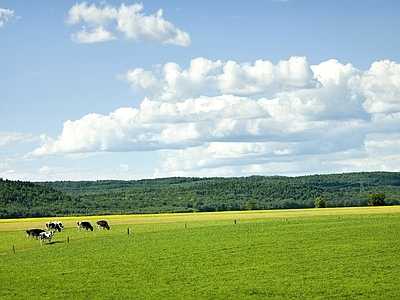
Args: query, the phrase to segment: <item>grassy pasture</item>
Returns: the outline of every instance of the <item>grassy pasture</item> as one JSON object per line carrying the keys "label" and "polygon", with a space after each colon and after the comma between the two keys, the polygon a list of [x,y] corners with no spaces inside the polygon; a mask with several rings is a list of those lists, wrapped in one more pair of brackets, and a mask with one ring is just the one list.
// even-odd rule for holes
{"label": "grassy pasture", "polygon": [[[56,234],[51,244],[41,246],[38,241],[26,240],[24,230],[30,228],[43,228],[46,221],[55,219],[34,219],[0,220],[0,299],[107,299],[286,299],[290,298],[307,299],[400,299],[398,280],[400,276],[400,207],[380,207],[374,208],[309,209],[301,210],[262,211],[136,216],[76,217],[58,218],[67,227],[64,231]],[[93,222],[101,218],[108,219],[112,230],[77,231],[76,222],[85,219]],[[11,251],[13,245],[16,252]]]}

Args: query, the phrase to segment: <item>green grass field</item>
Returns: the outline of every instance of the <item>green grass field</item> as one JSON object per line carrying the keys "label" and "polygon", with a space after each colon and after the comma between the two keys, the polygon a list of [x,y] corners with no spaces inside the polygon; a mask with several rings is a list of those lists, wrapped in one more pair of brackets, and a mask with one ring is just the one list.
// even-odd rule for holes
{"label": "green grass field", "polygon": [[76,222],[83,219],[79,217],[59,218],[66,227],[64,231],[55,235],[51,244],[41,246],[38,240],[27,240],[24,230],[30,228],[43,228],[46,221],[55,219],[0,220],[0,299],[224,299],[400,299],[398,283],[400,276],[400,207],[320,209],[193,214],[89,217],[85,219],[93,223],[100,218],[108,219],[112,230],[77,231]]}

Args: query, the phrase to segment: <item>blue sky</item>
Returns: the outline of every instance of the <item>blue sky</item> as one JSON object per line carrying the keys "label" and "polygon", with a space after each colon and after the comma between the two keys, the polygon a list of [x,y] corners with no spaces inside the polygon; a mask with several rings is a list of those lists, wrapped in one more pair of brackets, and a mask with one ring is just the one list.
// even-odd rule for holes
{"label": "blue sky", "polygon": [[135,179],[177,176],[211,176],[294,175],[366,171],[400,171],[400,1],[372,0],[202,1],[171,0],[134,2],[130,1],[0,1],[0,178],[35,181],[68,180]]}

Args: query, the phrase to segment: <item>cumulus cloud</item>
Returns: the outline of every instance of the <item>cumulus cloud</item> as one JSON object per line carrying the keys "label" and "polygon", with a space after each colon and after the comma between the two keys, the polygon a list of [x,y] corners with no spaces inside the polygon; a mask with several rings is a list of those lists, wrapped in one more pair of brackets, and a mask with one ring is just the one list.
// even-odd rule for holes
{"label": "cumulus cloud", "polygon": [[116,38],[112,33],[106,30],[102,27],[97,27],[90,30],[87,30],[85,26],[83,26],[82,30],[73,35],[72,35],[71,39],[75,42],[80,43],[87,43],[104,42],[109,41],[117,39]]}
{"label": "cumulus cloud", "polygon": [[315,77],[305,57],[293,57],[286,61],[281,61],[275,66],[269,61],[258,60],[252,65],[248,63],[237,64],[236,62],[230,61],[224,63],[220,61],[211,61],[201,57],[192,60],[188,69],[182,69],[178,64],[170,62],[152,72],[138,68],[117,76],[120,79],[130,82],[133,92],[141,89],[150,91],[150,96],[157,100],[170,101],[180,101],[197,97],[211,91],[220,94],[229,94],[239,96],[250,96],[268,93],[272,93],[305,89],[317,89],[321,85]]}
{"label": "cumulus cloud", "polygon": [[[368,70],[359,70],[350,64],[342,64],[336,60],[329,60],[316,65],[309,65],[304,57],[293,57],[287,61],[282,61],[274,65],[267,61],[244,63],[213,61],[202,58],[192,60],[188,69],[182,69],[177,63],[169,63],[154,70],[134,69],[118,77],[130,83],[133,91],[146,90],[149,96],[144,99],[138,108],[120,108],[108,115],[90,114],[78,120],[65,122],[60,136],[55,139],[42,135],[42,145],[32,152],[30,156],[58,155],[80,153],[143,151],[158,151],[163,159],[154,176],[208,176],[222,174],[266,173],[279,167],[284,171],[293,173],[322,172],[327,168],[346,172],[345,166],[353,165],[353,170],[400,169],[400,161],[394,153],[399,153],[400,104],[399,64],[388,61],[374,62]],[[266,98],[263,93],[270,93],[273,97]]]}
{"label": "cumulus cloud", "polygon": [[195,98],[201,96],[208,90],[212,90],[216,88],[217,75],[222,65],[221,61],[214,62],[201,57],[192,60],[188,69],[182,69],[177,63],[169,62],[163,66],[159,66],[153,71],[148,71],[138,68],[127,71],[125,74],[117,75],[117,78],[129,82],[133,91],[144,90],[148,91],[151,98],[164,101],[170,101],[175,102],[180,101],[184,101],[189,98]]}
{"label": "cumulus cloud", "polygon": [[235,61],[229,61],[223,66],[224,72],[218,78],[218,85],[222,93],[226,93],[246,96],[250,95],[266,93],[271,93],[308,88],[315,88],[319,86],[318,82],[314,77],[313,73],[308,64],[305,57],[293,57],[286,61],[281,61],[275,66],[269,61],[258,60],[252,65],[248,63],[237,64]]}
{"label": "cumulus cloud", "polygon": [[263,120],[269,117],[268,112],[262,105],[247,98],[242,98],[231,96],[221,96],[212,98],[204,97],[197,99],[190,99],[181,103],[166,103],[153,101],[146,99],[142,102],[140,109],[126,108],[120,108],[106,116],[98,114],[89,114],[76,121],[65,121],[62,134],[55,140],[43,135],[41,147],[31,153],[35,156],[64,153],[111,151],[156,150],[166,148],[184,147],[190,145],[200,145],[206,140],[233,139],[248,135],[261,135],[261,128],[264,124]]}
{"label": "cumulus cloud", "polygon": [[369,70],[366,71],[360,79],[358,90],[365,98],[363,105],[366,111],[373,114],[380,113],[396,113],[400,111],[400,64],[386,60],[382,61],[374,62]]}
{"label": "cumulus cloud", "polygon": [[313,88],[283,92],[278,92],[277,95],[286,110],[297,113],[298,117],[309,120],[343,120],[355,118],[358,119],[367,119],[371,116],[365,110],[363,106],[365,99],[359,92],[359,81],[363,74],[350,64],[343,65],[336,60],[332,59],[310,67],[315,80],[321,85],[316,88]]}
{"label": "cumulus cloud", "polygon": [[71,36],[72,41],[79,43],[86,43],[103,42],[122,38],[125,39],[141,40],[141,39],[186,47],[190,45],[191,41],[188,33],[177,28],[170,22],[163,19],[163,11],[159,10],[156,14],[149,15],[142,14],[143,4],[137,3],[131,5],[121,4],[118,8],[111,5],[103,5],[98,7],[94,4],[88,5],[87,2],[76,3],[76,4],[70,8],[66,22],[69,25],[84,24],[81,30]]}
{"label": "cumulus cloud", "polygon": [[13,10],[11,10],[3,8],[0,7],[0,28],[2,28],[3,27],[5,23],[16,20],[20,18],[19,16],[15,16],[15,14]]}

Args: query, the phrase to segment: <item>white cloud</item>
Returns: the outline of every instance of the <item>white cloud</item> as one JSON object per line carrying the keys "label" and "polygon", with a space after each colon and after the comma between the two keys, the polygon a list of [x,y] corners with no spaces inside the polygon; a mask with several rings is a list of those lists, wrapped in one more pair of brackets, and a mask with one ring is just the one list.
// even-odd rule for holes
{"label": "white cloud", "polygon": [[8,170],[10,166],[9,165],[7,162],[1,161],[0,162],[0,171],[4,170]]}
{"label": "white cloud", "polygon": [[305,57],[293,57],[286,61],[280,61],[275,67],[270,61],[257,60],[253,66],[248,63],[237,64],[235,61],[229,61],[223,66],[224,72],[218,77],[219,85],[219,89],[224,93],[247,96],[251,95],[294,90],[311,88],[315,88],[319,86],[318,82],[314,77],[313,73],[308,64]]}
{"label": "white cloud", "polygon": [[11,10],[3,8],[0,7],[0,28],[2,28],[3,27],[5,23],[16,20],[20,18],[19,16],[15,16],[15,14],[13,10]]}
{"label": "white cloud", "polygon": [[188,69],[182,70],[178,64],[171,62],[162,67],[162,70],[157,69],[153,72],[137,68],[117,77],[131,83],[132,90],[136,91],[140,89],[144,89],[150,92],[150,97],[158,100],[175,102],[185,100],[188,98],[196,98],[210,91],[214,93],[229,94],[239,96],[251,96],[261,94],[276,92],[293,91],[305,89],[318,89],[321,85],[314,76],[313,72],[304,57],[293,57],[286,61],[280,61],[275,67],[271,62],[259,60],[255,62],[253,66],[249,63],[238,64],[232,61],[224,63],[220,61],[213,62],[201,57],[192,60]]}
{"label": "white cloud", "polygon": [[371,118],[371,127],[370,129],[371,133],[389,133],[398,132],[400,127],[400,112],[395,113],[385,114],[383,113],[373,114]]}
{"label": "white cloud", "polygon": [[129,165],[125,164],[120,164],[118,168],[118,172],[123,173],[125,173],[129,171],[130,169]]}
{"label": "white cloud", "polygon": [[[137,3],[130,5],[121,4],[119,8],[111,5],[103,5],[98,7],[94,4],[89,5],[85,2],[75,4],[70,8],[66,22],[69,25],[75,25],[82,22],[86,25],[77,33],[72,35],[71,38],[74,42],[81,43],[91,43],[108,41],[121,38],[138,40],[143,39],[159,42],[165,44],[171,44],[185,47],[189,46],[191,42],[189,34],[177,28],[171,22],[164,20],[162,9],[153,15],[146,15],[142,13],[143,7],[142,3]],[[112,23],[116,23],[115,27]]]}
{"label": "white cloud", "polygon": [[26,143],[36,142],[39,141],[39,138],[35,136],[30,134],[26,134],[15,132],[1,132],[0,130],[0,147],[5,147],[14,146]]}
{"label": "white cloud", "polygon": [[146,90],[150,93],[149,97],[159,100],[175,102],[198,97],[202,95],[208,90],[215,89],[217,77],[216,76],[222,65],[221,61],[213,62],[201,57],[192,60],[188,69],[183,70],[178,64],[171,62],[164,65],[161,69],[157,68],[154,72],[148,71],[138,68],[129,71],[122,75],[118,75],[117,78],[130,82],[133,91],[137,91],[141,89]]}
{"label": "white cloud", "polygon": [[190,99],[182,103],[168,103],[153,101],[146,99],[142,102],[140,110],[131,108],[121,108],[107,115],[89,114],[76,121],[65,121],[62,134],[55,140],[42,135],[42,146],[31,153],[34,156],[88,152],[109,151],[123,151],[148,150],[179,147],[190,144],[196,145],[208,140],[216,140],[222,138],[232,139],[242,136],[251,135],[255,136],[262,135],[257,128],[263,126],[262,120],[269,118],[268,112],[259,104],[248,98],[241,98],[227,95],[212,98],[204,97],[197,99]]}
{"label": "white cloud", "polygon": [[313,119],[325,120],[330,119],[334,120],[359,119],[364,119],[369,117],[362,106],[364,99],[354,94],[354,86],[361,75],[361,71],[356,69],[350,64],[343,65],[336,60],[332,59],[310,67],[315,77],[323,85],[319,90],[311,89],[282,95],[282,99],[289,96],[293,104],[297,106],[295,110],[303,110],[302,115],[308,118]]}
{"label": "white cloud", "polygon": [[[169,63],[153,72],[140,69],[131,70],[119,77],[131,83],[133,90],[143,89],[151,92],[149,97],[144,99],[139,108],[120,108],[108,115],[90,114],[78,120],[65,122],[60,136],[55,139],[43,136],[42,145],[29,155],[38,156],[84,153],[158,150],[164,160],[155,171],[156,176],[201,175],[208,176],[222,172],[226,174],[245,174],[253,172],[268,172],[278,167],[294,175],[327,170],[346,171],[346,166],[352,165],[355,170],[400,169],[400,161],[397,157],[399,145],[400,112],[399,63],[385,61],[372,63],[370,70],[361,71],[350,65],[331,60],[310,67],[304,58],[295,57],[274,66],[264,61],[240,64],[233,62],[210,61],[203,58],[194,59],[187,70],[174,63]],[[276,91],[272,99],[253,97],[266,92]],[[234,84],[239,78],[249,85]],[[213,90],[214,96],[205,96],[207,90]],[[273,74],[272,79],[265,74]]]}
{"label": "white cloud", "polygon": [[72,25],[80,23],[82,21],[89,25],[88,26],[92,27],[96,27],[107,26],[112,20],[116,19],[118,14],[118,10],[114,7],[108,5],[102,8],[97,8],[95,4],[88,6],[87,2],[83,2],[81,3],[77,3],[71,7],[68,13],[67,24]]}
{"label": "white cloud", "polygon": [[400,64],[386,60],[383,61],[375,62],[371,65],[371,68],[364,73],[360,81],[359,91],[363,94],[366,99],[363,106],[367,112],[375,114],[378,113],[395,113],[400,111]]}
{"label": "white cloud", "polygon": [[117,79],[126,81],[131,83],[131,87],[132,91],[136,92],[142,90],[151,90],[153,86],[155,88],[158,84],[157,78],[155,77],[151,71],[147,71],[141,68],[137,68],[129,71],[124,74],[120,75],[117,75]]}
{"label": "white cloud", "polygon": [[44,175],[42,174],[47,175],[51,173],[54,172],[54,169],[48,166],[44,166],[40,168],[39,167],[38,173]]}
{"label": "white cloud", "polygon": [[102,42],[114,40],[116,39],[113,35],[113,34],[109,32],[102,27],[93,28],[91,31],[87,31],[86,27],[82,27],[84,28],[71,36],[72,41],[79,43],[87,43]]}
{"label": "white cloud", "polygon": [[63,127],[63,131],[60,137],[55,141],[44,135],[42,137],[42,147],[35,150],[32,154],[37,155],[65,153],[81,153],[103,151],[120,151],[129,150],[129,145],[135,142],[140,142],[140,137],[135,136],[135,128],[131,125],[135,123],[135,119],[139,111],[132,108],[121,108],[107,116],[96,114],[90,114],[85,116],[81,119],[76,121],[66,121]]}

